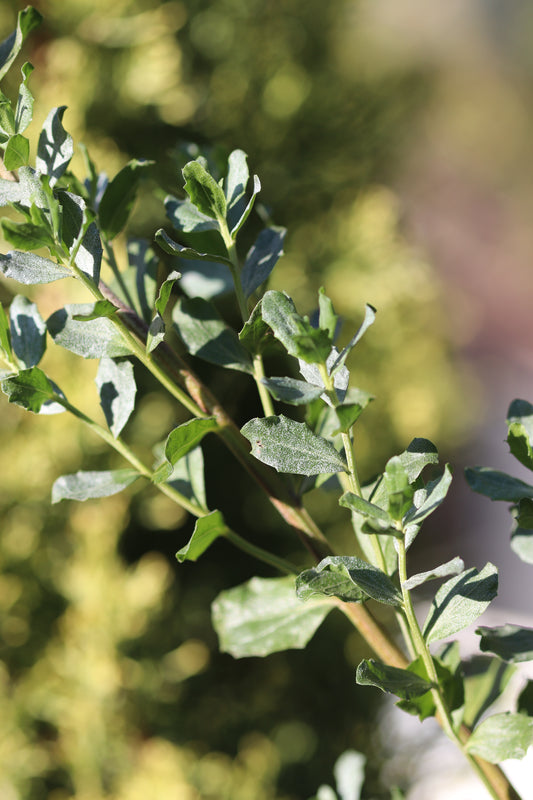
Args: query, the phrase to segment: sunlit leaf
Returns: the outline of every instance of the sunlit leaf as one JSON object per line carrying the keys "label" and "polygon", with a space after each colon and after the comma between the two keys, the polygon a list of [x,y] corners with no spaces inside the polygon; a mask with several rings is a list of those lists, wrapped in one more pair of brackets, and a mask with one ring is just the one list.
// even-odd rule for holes
{"label": "sunlit leaf", "polygon": [[140,477],[138,471],[131,469],[121,469],[110,471],[80,471],[74,474],[62,476],[55,481],[52,488],[52,503],[56,503],[64,499],[83,501],[90,499],[112,496],[122,491]]}
{"label": "sunlit leaf", "polygon": [[188,543],[176,553],[176,558],[180,564],[186,560],[191,561],[196,561],[210,546],[217,538],[226,535],[227,527],[220,511],[214,511],[204,516],[197,519],[192,536]]}
{"label": "sunlit leaf", "polygon": [[533,719],[521,714],[507,712],[496,714],[487,718],[476,728],[466,744],[466,748],[469,753],[480,757],[491,763],[499,763],[504,760],[513,758],[520,759],[524,757],[528,749],[533,743]]}

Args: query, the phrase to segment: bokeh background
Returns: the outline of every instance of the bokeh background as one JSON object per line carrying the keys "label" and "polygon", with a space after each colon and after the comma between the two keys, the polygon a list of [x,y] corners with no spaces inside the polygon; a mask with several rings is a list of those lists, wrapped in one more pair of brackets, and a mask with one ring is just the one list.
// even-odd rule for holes
{"label": "bokeh background", "polygon": [[[245,150],[263,185],[262,199],[275,221],[288,228],[284,257],[271,284],[292,294],[300,311],[311,312],[322,284],[345,319],[345,339],[362,318],[365,301],[378,307],[378,320],[357,350],[351,365],[358,385],[377,396],[358,426],[357,450],[362,478],[368,478],[416,435],[432,439],[457,471],[451,498],[414,552],[414,560],[461,555],[480,566],[489,558],[502,566],[501,605],[529,612],[531,575],[508,550],[509,518],[465,489],[461,466],[476,461],[516,472],[504,446],[506,408],[513,397],[533,398],[531,174],[533,71],[533,9],[526,0],[455,0],[429,8],[422,0],[212,0],[68,0],[34,2],[46,19],[19,59],[35,64],[31,87],[36,98],[34,138],[51,107],[68,105],[63,122],[77,143],[84,141],[98,167],[113,175],[131,156],[155,159],[153,181],[172,193],[180,186],[179,166],[191,141],[220,159],[237,146]],[[174,554],[189,537],[192,522],[156,492],[134,490],[97,502],[50,506],[50,484],[62,473],[117,464],[102,445],[65,416],[37,418],[3,402],[0,407],[0,800],[134,800],[151,797],[180,800],[304,800],[331,779],[334,761],[348,746],[364,751],[369,761],[365,797],[389,797],[381,774],[380,736],[373,724],[379,697],[354,685],[354,668],[365,651],[341,619],[328,622],[305,651],[237,662],[218,653],[208,608],[216,592],[249,578],[256,566],[220,543],[196,565],[176,567]],[[223,506],[236,529],[289,555],[297,547],[216,442],[206,441],[208,493],[212,507]],[[139,369],[139,410],[125,434],[142,454],[185,417]],[[46,355],[46,368],[73,402],[98,415],[98,398],[88,390],[97,368],[55,348]],[[138,203],[130,233],[148,236],[165,222],[162,204],[148,187]],[[217,391],[243,421],[253,414],[253,392],[243,385],[214,373]],[[338,543],[348,536],[345,517],[332,502],[310,496],[311,510]],[[32,292],[44,317],[67,301],[61,281]],[[22,2],[0,4],[0,37],[9,35]],[[4,305],[20,288],[6,280],[0,285]]]}

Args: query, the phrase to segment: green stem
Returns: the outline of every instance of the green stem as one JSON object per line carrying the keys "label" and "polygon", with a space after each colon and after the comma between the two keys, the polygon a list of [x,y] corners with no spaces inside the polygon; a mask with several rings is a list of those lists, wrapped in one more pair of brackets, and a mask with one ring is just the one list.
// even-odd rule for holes
{"label": "green stem", "polygon": [[280,571],[290,575],[297,575],[300,571],[287,561],[259,547],[244,539],[238,534],[228,528],[225,533],[225,537],[238,548],[249,555],[274,567]]}
{"label": "green stem", "polygon": [[263,361],[261,354],[257,354],[253,360],[254,376],[262,405],[265,416],[272,416],[275,414],[272,399],[266,387],[262,382],[262,380],[265,376]]}

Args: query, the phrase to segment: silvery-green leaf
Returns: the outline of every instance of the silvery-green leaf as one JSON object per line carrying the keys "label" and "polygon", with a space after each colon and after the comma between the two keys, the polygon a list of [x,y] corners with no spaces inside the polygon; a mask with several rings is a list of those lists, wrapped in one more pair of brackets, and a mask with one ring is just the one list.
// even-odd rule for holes
{"label": "silvery-green leaf", "polygon": [[34,99],[32,94],[27,85],[27,81],[33,71],[34,67],[30,63],[26,62],[23,66],[21,70],[23,78],[19,88],[19,93],[15,113],[15,126],[18,133],[24,132],[31,122],[33,117],[33,105]]}
{"label": "silvery-green leaf", "polygon": [[368,328],[374,323],[376,314],[376,309],[369,304],[366,304],[365,309],[365,316],[362,324],[357,332],[343,349],[338,356],[331,368],[331,374],[335,374],[344,364],[350,352],[360,340]]}
{"label": "silvery-green leaf", "polygon": [[18,360],[25,369],[37,366],[44,354],[46,347],[46,326],[38,310],[36,305],[23,296],[17,294],[11,303],[10,310],[11,346]]}
{"label": "silvery-green leaf", "polygon": [[492,500],[498,500],[516,503],[523,498],[533,498],[533,486],[506,474],[486,467],[472,467],[465,469],[465,476],[470,488],[474,491],[489,497]]}
{"label": "silvery-green leaf", "polygon": [[474,728],[485,713],[499,698],[515,672],[516,668],[496,657],[477,655],[462,664],[462,670],[464,674],[464,706],[463,721],[469,728]]}
{"label": "silvery-green leaf", "polygon": [[494,653],[504,660],[512,662],[533,661],[533,628],[526,628],[510,624],[506,624],[495,628],[481,627],[476,630],[477,634],[481,636],[480,647],[481,651]]}
{"label": "silvery-green leaf", "polygon": [[388,512],[380,507],[357,495],[351,492],[345,492],[339,500],[339,505],[350,509],[364,516],[374,519],[388,527],[393,526],[393,521]]}
{"label": "silvery-green leaf", "polygon": [[449,465],[446,464],[444,474],[439,478],[430,482],[422,489],[415,492],[412,506],[405,515],[404,520],[406,524],[419,524],[439,507],[445,498],[449,489],[452,479],[452,474]]}
{"label": "silvery-green leaf", "polygon": [[21,371],[15,375],[5,378],[1,382],[2,391],[8,396],[10,402],[20,406],[34,413],[39,413],[44,403],[56,400],[56,393],[52,384],[43,371],[37,367],[33,367],[29,369]]}
{"label": "silvery-green leaf", "polygon": [[116,360],[105,357],[101,359],[95,381],[99,393],[100,403],[104,412],[108,426],[115,437],[118,437],[134,409],[135,404],[136,386],[132,363],[128,360]]}
{"label": "silvery-green leaf", "polygon": [[414,575],[403,583],[403,587],[409,591],[417,587],[430,580],[458,574],[464,570],[464,563],[461,558],[456,557],[446,563],[427,571],[420,573]]}
{"label": "silvery-green leaf", "polygon": [[523,464],[529,469],[533,469],[533,405],[526,401],[522,400],[514,400],[509,407],[507,418],[508,430],[508,441],[512,454]]}
{"label": "silvery-green leaf", "polygon": [[[343,366],[336,371],[333,377],[334,387],[337,397],[338,403],[344,403],[347,396],[350,375],[348,369]],[[299,366],[300,372],[307,382],[320,386],[324,389],[324,384],[318,368],[315,364],[306,363],[303,359],[299,359]],[[333,346],[325,362],[328,374],[331,374],[332,366],[338,358],[338,352],[337,347]],[[321,396],[328,405],[333,406],[332,402],[326,393]]]}
{"label": "silvery-green leaf", "polygon": [[241,430],[252,446],[252,454],[261,461],[272,466],[279,472],[285,472],[302,475],[330,474],[347,470],[346,462],[330,442],[314,434],[305,423],[300,423],[282,415],[251,419]]}
{"label": "silvery-green leaf", "polygon": [[62,476],[55,481],[52,488],[52,503],[56,503],[64,499],[83,501],[91,499],[111,496],[120,492],[139,478],[139,473],[132,469],[121,469],[110,471],[80,471],[76,473]]}
{"label": "silvery-green leaf", "polygon": [[133,298],[136,310],[140,317],[149,323],[152,318],[157,288],[157,274],[158,264],[154,251],[150,246],[147,240],[141,239],[129,239],[127,244],[128,260],[128,267],[122,274],[122,278],[128,289],[129,295]]}
{"label": "silvery-green leaf", "polygon": [[517,713],[504,712],[489,717],[480,723],[468,740],[466,748],[469,753],[480,757],[491,763],[498,763],[507,759],[520,759],[524,757],[528,749],[533,743],[533,718]]}
{"label": "silvery-green leaf", "polygon": [[187,453],[175,463],[167,482],[188,499],[194,502],[206,511],[207,509],[204,473],[204,461],[201,447],[197,446]]}
{"label": "silvery-green leaf", "polygon": [[222,255],[213,253],[204,253],[187,246],[183,246],[172,239],[168,235],[164,229],[159,229],[155,234],[155,240],[163,251],[171,255],[190,260],[196,260],[211,263],[219,263],[227,266],[231,266],[231,261],[226,257]]}
{"label": "silvery-green leaf", "polygon": [[62,120],[66,106],[52,109],[46,119],[39,139],[37,152],[36,167],[39,172],[49,176],[50,186],[54,186],[57,181],[64,173],[74,153],[73,141],[71,136],[63,129]]}
{"label": "silvery-green leaf", "polygon": [[152,477],[153,482],[157,484],[167,481],[172,476],[172,468],[180,459],[197,446],[208,433],[216,431],[219,427],[215,417],[194,418],[176,427],[167,438],[164,451],[165,461],[155,472]]}
{"label": "silvery-green leaf", "polygon": [[293,648],[300,649],[306,645],[324,619],[334,606],[330,600],[302,602],[296,597],[294,577],[264,579],[255,577],[246,583],[219,594],[212,607],[213,623],[219,638],[221,652],[228,652],[236,658],[251,656],[265,656],[271,653]]}
{"label": "silvery-green leaf", "polygon": [[425,639],[428,643],[451,636],[472,624],[486,609],[497,593],[498,579],[497,568],[489,562],[481,571],[472,568],[449,580],[439,589],[433,601],[425,622],[423,631]]}
{"label": "silvery-green leaf", "polygon": [[243,151],[238,149],[231,152],[228,158],[228,172],[225,181],[225,192],[229,210],[244,197],[249,177],[249,171],[247,163],[247,154]]}
{"label": "silvery-green leaf", "polygon": [[132,354],[130,350],[109,318],[100,318],[81,321],[73,318],[77,316],[91,317],[95,304],[70,304],[55,312],[49,317],[46,324],[50,334],[57,344],[85,358],[100,358],[104,357],[115,358]]}
{"label": "silvery-green leaf", "polygon": [[305,382],[290,378],[280,377],[275,377],[268,379],[262,379],[262,383],[266,386],[269,392],[275,400],[293,405],[303,405],[307,404],[321,395],[323,390],[319,387],[313,386]]}
{"label": "silvery-green leaf", "polygon": [[[308,319],[298,314],[292,300],[282,292],[272,290],[267,292],[262,299],[262,313],[263,319],[272,330],[276,338],[280,341],[290,354],[310,364],[325,363],[331,351],[331,344],[328,333],[312,327]],[[303,375],[310,383],[308,376]]]}
{"label": "silvery-green leaf", "polygon": [[[379,602],[395,606],[402,604],[402,596],[400,592],[387,575],[372,565],[356,557],[348,556],[332,556],[324,558],[315,568],[301,573],[297,580],[297,594],[303,600],[318,594],[334,595],[348,601],[358,601],[362,599],[360,590],[367,596]],[[331,582],[330,577],[333,573],[337,579],[337,585]],[[321,578],[322,573],[328,575]]]}
{"label": "silvery-green leaf", "polygon": [[371,659],[365,659],[358,665],[356,676],[356,680],[359,685],[369,685],[374,686],[387,693],[392,693],[405,700],[418,697],[426,693],[432,688],[432,684],[423,678],[408,670],[389,666]]}
{"label": "silvery-green leaf", "polygon": [[156,314],[152,320],[149,327],[146,346],[148,352],[152,352],[164,339],[165,331],[166,327],[164,321],[163,316],[170,298],[174,284],[181,276],[180,272],[172,271],[161,285],[155,304]]}
{"label": "silvery-green leaf", "polygon": [[34,203],[38,208],[46,208],[46,198],[40,182],[40,176],[36,171],[29,167],[21,167],[18,172],[19,182],[0,178],[0,206],[5,206],[9,204],[18,203],[27,209]]}
{"label": "silvery-green leaf", "polygon": [[24,41],[31,31],[40,25],[43,16],[34,8],[28,5],[25,9],[18,12],[17,23],[15,31],[8,36],[5,40],[0,43],[0,79],[2,79],[8,71],[20,51]]}
{"label": "silvery-green leaf", "polygon": [[180,564],[186,560],[191,561],[196,561],[210,546],[216,539],[226,534],[227,526],[220,511],[214,511],[204,516],[197,519],[192,536],[188,543],[176,553],[176,558]]}
{"label": "silvery-green leaf", "polygon": [[210,300],[214,298],[234,291],[234,282],[230,271],[227,265],[210,261],[191,260],[182,258],[179,263],[182,276],[180,287],[189,298],[199,297],[205,300]]}
{"label": "silvery-green leaf", "polygon": [[185,165],[182,171],[183,176],[186,181],[184,187],[191,200],[201,213],[216,220],[225,219],[227,206],[226,199],[223,189],[219,185],[199,161],[192,161]]}
{"label": "silvery-green leaf", "polygon": [[[234,240],[239,231],[246,221],[255,203],[256,196],[261,191],[261,184],[257,175],[253,175],[253,192],[240,217],[233,225],[231,229],[231,236]],[[228,221],[231,225],[235,216],[235,212],[239,210],[241,204],[236,204],[231,210],[230,218]]]}
{"label": "silvery-green leaf", "polygon": [[189,199],[183,200],[178,199],[172,196],[165,197],[165,208],[167,216],[175,230],[186,233],[193,232],[203,232],[209,230],[219,230],[219,225],[217,221],[199,211],[196,207]]}
{"label": "silvery-green leaf", "polygon": [[241,274],[241,282],[245,297],[249,297],[261,284],[265,282],[279,259],[283,253],[283,245],[286,229],[270,227],[262,230],[258,236],[254,244],[247,254]]}
{"label": "silvery-green leaf", "polygon": [[180,337],[187,347],[190,353],[207,361],[228,368],[249,373],[253,372],[252,358],[240,342],[237,335],[222,319],[212,304],[200,298],[185,298],[181,297],[173,308],[172,318]]}
{"label": "silvery-green leaf", "polygon": [[365,779],[365,773],[366,757],[362,754],[354,750],[346,750],[338,759],[334,767],[334,773],[338,792],[340,800],[360,800],[360,795]]}

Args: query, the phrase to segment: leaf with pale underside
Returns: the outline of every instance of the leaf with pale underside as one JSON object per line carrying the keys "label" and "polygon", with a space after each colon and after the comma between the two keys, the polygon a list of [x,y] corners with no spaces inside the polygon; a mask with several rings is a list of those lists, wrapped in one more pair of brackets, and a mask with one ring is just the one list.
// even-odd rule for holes
{"label": "leaf with pale underside", "polygon": [[109,471],[80,471],[76,473],[62,476],[55,481],[52,488],[52,504],[65,499],[81,501],[111,496],[120,492],[140,477],[136,470],[126,468]]}
{"label": "leaf with pale underside", "polygon": [[520,759],[525,756],[529,748],[533,743],[533,718],[517,713],[504,712],[490,716],[478,725],[468,740],[466,746],[468,753],[478,756],[492,763],[498,763],[507,759]]}
{"label": "leaf with pale underside", "polygon": [[179,563],[186,561],[197,561],[200,556],[207,550],[216,539],[222,537],[226,534],[227,528],[223,517],[220,511],[214,511],[204,516],[197,519],[192,536],[188,543],[176,553],[176,557]]}
{"label": "leaf with pale underside", "polygon": [[213,624],[218,635],[221,650],[237,658],[252,656],[262,656],[288,649],[301,649],[306,645],[322,622],[334,606],[329,599],[311,601],[304,603],[296,597],[294,577],[274,578],[266,579],[255,577],[246,583],[219,594],[212,607]]}

